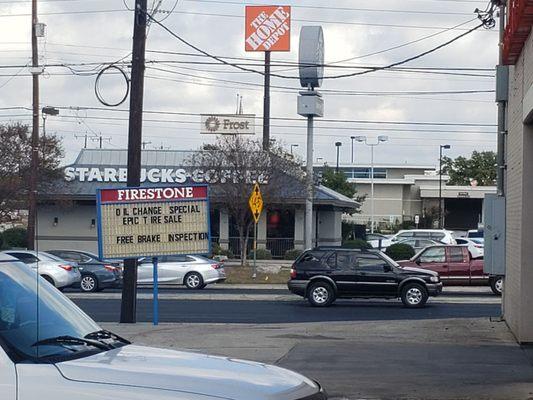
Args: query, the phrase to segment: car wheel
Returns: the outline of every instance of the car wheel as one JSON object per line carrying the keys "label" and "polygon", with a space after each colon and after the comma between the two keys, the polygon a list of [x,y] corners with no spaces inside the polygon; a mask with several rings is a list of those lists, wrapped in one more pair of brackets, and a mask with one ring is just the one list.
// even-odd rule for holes
{"label": "car wheel", "polygon": [[426,288],[420,284],[416,283],[408,283],[402,288],[401,295],[401,299],[404,305],[409,308],[418,308],[423,307],[426,303],[428,299],[428,294]]}
{"label": "car wheel", "polygon": [[495,295],[501,296],[503,291],[504,282],[504,278],[501,276],[497,276],[499,277],[491,278],[490,283],[490,284],[491,289]]}
{"label": "car wheel", "polygon": [[308,300],[311,305],[317,307],[326,307],[330,305],[335,301],[336,297],[335,293],[332,286],[326,282],[317,282],[310,285],[308,292]]}
{"label": "car wheel", "polygon": [[186,275],[184,279],[184,283],[187,288],[195,290],[196,289],[202,289],[203,284],[204,285],[202,276],[199,273],[195,272],[191,272]]}
{"label": "car wheel", "polygon": [[87,275],[83,275],[80,282],[80,288],[82,292],[94,292],[98,291],[98,281],[96,277],[92,275],[88,274]]}
{"label": "car wheel", "polygon": [[43,275],[42,278],[43,278],[48,282],[55,287],[55,285],[54,280],[50,277],[46,275]]}

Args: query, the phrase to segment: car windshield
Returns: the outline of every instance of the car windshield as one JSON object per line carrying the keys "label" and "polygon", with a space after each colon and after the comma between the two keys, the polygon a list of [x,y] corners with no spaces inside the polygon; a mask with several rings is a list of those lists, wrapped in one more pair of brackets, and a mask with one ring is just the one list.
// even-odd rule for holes
{"label": "car windshield", "polygon": [[48,261],[65,262],[65,260],[50,253],[44,252],[39,252],[38,254],[39,258],[43,261]]}
{"label": "car windshield", "polygon": [[468,238],[483,238],[484,236],[484,232],[482,231],[471,231],[469,232],[468,233]]}
{"label": "car windshield", "polygon": [[74,355],[78,356],[84,352],[89,352],[93,355],[96,348],[81,344],[73,345],[67,345],[63,343],[54,343],[39,345],[35,345],[38,341],[61,337],[83,338],[91,333],[99,331],[102,329],[82,311],[52,286],[39,277],[29,268],[20,262],[6,261],[0,261],[0,343],[11,353],[24,360],[48,360],[51,356],[66,357]]}

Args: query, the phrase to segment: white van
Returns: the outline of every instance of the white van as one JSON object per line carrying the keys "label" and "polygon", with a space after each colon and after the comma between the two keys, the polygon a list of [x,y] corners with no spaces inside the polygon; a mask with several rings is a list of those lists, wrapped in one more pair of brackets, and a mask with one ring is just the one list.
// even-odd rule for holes
{"label": "white van", "polygon": [[401,230],[395,235],[391,239],[392,244],[393,244],[406,239],[416,238],[423,239],[429,239],[441,242],[445,244],[453,245],[457,244],[453,236],[453,232],[448,230],[440,229],[414,229],[410,230]]}

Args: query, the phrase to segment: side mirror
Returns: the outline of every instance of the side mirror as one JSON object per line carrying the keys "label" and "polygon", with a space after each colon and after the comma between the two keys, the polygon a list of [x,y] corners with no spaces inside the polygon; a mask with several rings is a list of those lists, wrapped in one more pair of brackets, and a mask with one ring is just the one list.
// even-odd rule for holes
{"label": "side mirror", "polygon": [[415,261],[416,264],[419,265],[421,264],[420,258],[417,258]]}
{"label": "side mirror", "polygon": [[392,271],[392,267],[390,265],[386,264],[385,264],[383,268],[384,272],[386,272],[387,273]]}

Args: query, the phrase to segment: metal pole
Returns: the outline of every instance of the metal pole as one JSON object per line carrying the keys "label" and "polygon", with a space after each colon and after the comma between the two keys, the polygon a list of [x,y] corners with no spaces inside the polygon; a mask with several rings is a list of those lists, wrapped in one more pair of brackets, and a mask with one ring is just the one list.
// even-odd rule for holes
{"label": "metal pole", "polygon": [[[143,101],[144,71],[145,69],[145,55],[147,11],[147,0],[135,0],[135,7],[132,59],[130,103],[128,142],[128,159],[127,186],[131,187],[140,186],[142,127]],[[124,278],[122,296],[120,323],[136,323],[136,317],[137,271],[137,258],[125,259]]]}
{"label": "metal pole", "polygon": [[253,268],[253,273],[252,278],[254,278],[255,279],[257,275],[257,263],[256,265],[257,257],[257,242],[258,226],[257,222],[254,222],[254,249]]}
{"label": "metal pole", "polygon": [[440,145],[439,162],[439,206],[438,217],[439,215],[438,228],[442,230],[442,149],[442,145]]}
{"label": "metal pole", "polygon": [[267,150],[270,146],[270,74],[271,52],[266,50],[265,55],[264,83],[264,99],[263,122],[263,149]]}
{"label": "metal pole", "polygon": [[32,54],[32,66],[34,70],[32,72],[32,104],[33,114],[32,118],[31,153],[31,171],[29,179],[29,192],[27,242],[28,249],[33,250],[35,246],[36,235],[35,234],[36,219],[37,199],[37,188],[38,176],[39,156],[38,152],[39,142],[39,75],[37,70],[38,64],[38,48],[36,26],[38,22],[37,9],[37,0],[32,0],[32,22],[31,32]]}
{"label": "metal pole", "polygon": [[336,173],[340,172],[339,171],[339,160],[340,146],[337,145],[336,148],[337,148],[336,163]]}
{"label": "metal pole", "polygon": [[351,162],[353,168],[354,160],[354,141],[355,137],[352,136],[351,139]]}
{"label": "metal pole", "polygon": [[306,182],[307,190],[305,214],[305,248],[308,249],[312,248],[312,227],[313,223],[312,219],[313,209],[313,154],[313,126],[314,116],[308,116],[307,125],[307,146],[306,169]]}
{"label": "metal pole", "polygon": [[45,126],[46,122],[46,118],[45,115],[47,115],[43,113],[42,115],[43,121],[43,137],[46,137],[46,130]]}
{"label": "metal pole", "polygon": [[159,310],[158,287],[158,258],[154,256],[153,261],[153,325],[156,326],[159,324]]}
{"label": "metal pole", "polygon": [[371,233],[374,233],[374,149],[375,145],[370,145],[371,149]]}

